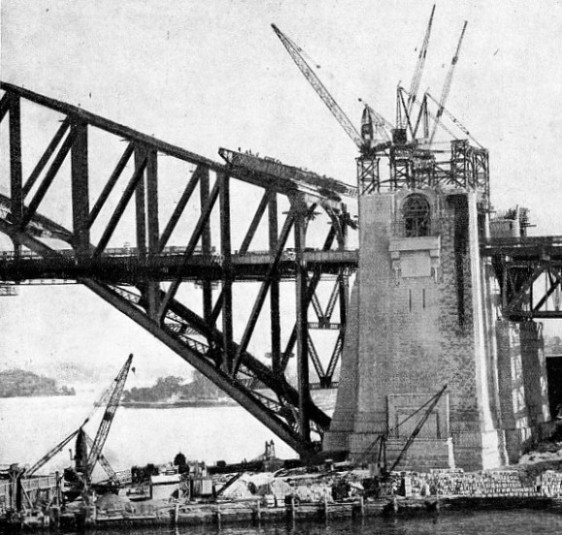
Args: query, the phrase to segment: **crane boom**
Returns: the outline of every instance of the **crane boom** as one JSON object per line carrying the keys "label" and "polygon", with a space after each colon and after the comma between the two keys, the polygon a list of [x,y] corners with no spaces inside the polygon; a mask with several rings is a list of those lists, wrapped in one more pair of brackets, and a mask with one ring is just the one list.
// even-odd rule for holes
{"label": "crane boom", "polygon": [[[453,123],[458,128],[468,137],[474,141],[479,147],[483,147],[470,133],[468,129],[455,117],[447,108],[443,106],[443,111],[449,118]],[[428,91],[424,94],[437,105],[439,106],[438,102]]]}
{"label": "crane boom", "polygon": [[411,444],[419,433],[435,407],[444,393],[447,388],[446,384],[431,400],[427,409],[423,416],[420,420],[415,428],[408,438],[404,446],[396,459],[389,470],[390,473],[396,468],[404,456],[407,452]]}
{"label": "crane boom", "polygon": [[373,122],[376,131],[381,133],[381,137],[383,137],[390,142],[391,136],[389,133],[394,129],[394,125],[375,110],[363,99],[359,98],[359,101],[362,102],[365,108],[366,112],[370,113],[375,120]]}
{"label": "crane boom", "polygon": [[99,427],[93,442],[88,458],[87,479],[90,480],[93,471],[96,464],[100,458],[102,450],[105,444],[107,437],[121,398],[126,380],[131,366],[133,356],[131,353],[115,379],[115,384],[112,391]]}
{"label": "crane boom", "polygon": [[345,113],[337,103],[306,61],[300,52],[298,46],[278,29],[276,25],[272,24],[273,29],[295,63],[316,92],[342,127],[358,148],[362,149],[363,143],[362,138],[357,130]]}
{"label": "crane boom", "polygon": [[[99,462],[102,467],[109,478],[115,478],[115,472],[113,468],[105,456],[100,452],[99,458]],[[94,443],[90,436],[87,433],[85,436],[88,447],[92,448]]]}
{"label": "crane boom", "polygon": [[32,466],[23,473],[22,477],[30,477],[35,474],[38,470],[48,462],[66,446],[78,433],[79,429],[74,431],[54,447]]}
{"label": "crane boom", "polygon": [[[426,105],[424,109],[421,108],[424,106],[424,101],[425,97],[431,97],[428,92],[424,92],[424,98],[421,105],[417,100],[414,104],[420,108],[420,114],[418,117],[416,124],[414,128],[414,134],[418,135],[417,134],[418,127],[422,117],[421,118],[422,113],[426,113],[428,117],[435,121],[436,121],[436,115],[430,112]],[[441,122],[437,125],[452,137],[452,138],[456,138],[453,132],[448,128]],[[409,97],[410,96],[409,92],[402,87],[399,87],[400,91],[404,93]],[[424,134],[424,138],[426,137]]]}
{"label": "crane boom", "polygon": [[381,457],[386,455],[383,449],[388,436],[393,434],[398,428],[424,409],[427,408],[424,414],[409,437],[404,447],[388,472],[391,472],[398,464],[409,448],[411,444],[420,431],[447,388],[447,384],[443,388],[401,422],[383,434],[377,436],[375,440],[365,449],[360,459],[360,463],[364,462],[378,443],[379,445],[379,462]]}
{"label": "crane boom", "polygon": [[434,14],[436,5],[434,3],[431,13],[421,49],[418,56],[418,60],[416,66],[410,86],[408,104],[408,113],[411,113],[412,108],[416,100],[423,72],[427,54],[428,47]]}
{"label": "crane boom", "polygon": [[453,76],[456,65],[458,62],[460,51],[462,43],[467,25],[467,21],[465,20],[461,33],[454,56],[453,56],[449,70],[446,77],[439,103],[439,108],[436,115],[436,119],[434,123],[432,132],[429,139],[429,145],[433,142],[437,127],[439,123],[444,110],[444,107],[450,91]]}

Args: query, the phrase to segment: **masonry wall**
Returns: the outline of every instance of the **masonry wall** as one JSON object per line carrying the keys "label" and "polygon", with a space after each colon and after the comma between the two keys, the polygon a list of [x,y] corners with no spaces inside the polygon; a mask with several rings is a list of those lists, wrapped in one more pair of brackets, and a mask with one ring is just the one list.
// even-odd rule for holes
{"label": "masonry wall", "polygon": [[525,398],[529,416],[530,425],[534,433],[539,425],[550,420],[550,412],[549,408],[546,360],[544,349],[544,341],[542,329],[542,324],[531,321],[526,322],[522,322],[520,326],[520,335],[523,372],[523,379],[525,390]]}
{"label": "masonry wall", "polygon": [[538,435],[538,426],[550,420],[550,413],[548,403],[548,389],[542,325],[531,321],[523,322],[515,322],[500,320],[496,326],[498,353],[499,386],[502,424],[506,433],[506,444],[510,463],[517,462],[531,438]]}
{"label": "masonry wall", "polygon": [[[401,239],[393,223],[400,211],[400,205],[408,191],[362,197],[360,201],[360,262],[352,306],[348,319],[353,342],[347,338],[342,361],[342,377],[331,431],[325,437],[324,449],[329,450],[345,445],[353,456],[359,456],[378,435],[390,429],[389,414],[393,412],[412,413],[412,395],[422,404],[446,384],[448,388],[447,410],[437,407],[435,417],[440,429],[424,439],[434,440],[441,453],[432,462],[446,466],[450,465],[451,452],[444,446],[450,436],[456,465],[466,469],[477,469],[501,465],[501,447],[496,419],[491,409],[498,401],[489,395],[497,381],[491,371],[487,335],[491,314],[486,318],[482,311],[487,307],[478,248],[476,199],[472,194],[436,195],[432,190],[425,190],[439,227],[438,236]],[[405,425],[396,440],[404,439],[412,429]],[[420,465],[427,467],[421,452]],[[443,426],[449,435],[443,436]]]}
{"label": "masonry wall", "polygon": [[509,462],[516,463],[522,452],[523,444],[531,437],[531,430],[527,410],[523,377],[523,369],[519,331],[519,323],[499,320],[496,326],[498,353],[499,387],[502,422],[506,437],[506,445]]}

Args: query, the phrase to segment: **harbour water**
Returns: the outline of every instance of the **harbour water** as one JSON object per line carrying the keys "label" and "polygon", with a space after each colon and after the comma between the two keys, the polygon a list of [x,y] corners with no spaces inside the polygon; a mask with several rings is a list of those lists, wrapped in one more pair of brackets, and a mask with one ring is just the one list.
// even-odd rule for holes
{"label": "harbour water", "polygon": [[[250,460],[263,453],[265,441],[274,440],[277,456],[285,458],[295,457],[295,453],[241,407],[228,407],[215,408],[139,409],[120,408],[117,412],[103,452],[116,471],[148,463],[168,463],[181,451],[189,460],[202,460],[213,465],[216,461],[239,462],[244,459]],[[81,424],[92,409],[95,401],[99,396],[99,390],[80,391],[77,396],[20,398],[0,398],[0,464],[14,463],[33,464]],[[59,470],[69,465],[69,452],[61,453],[44,467],[46,471]],[[93,438],[103,411],[100,407],[86,426],[87,433]]]}
{"label": "harbour water", "polygon": [[[136,409],[120,409],[117,413],[104,453],[116,470],[151,462],[164,463],[170,461],[180,450],[190,459],[204,460],[210,464],[220,460],[234,462],[255,457],[262,453],[265,441],[274,439],[278,456],[286,458],[294,457],[293,451],[241,408],[235,407],[218,408]],[[162,528],[135,530],[134,533],[149,535],[182,535],[215,533],[225,535],[342,535],[361,534],[402,535],[444,534],[451,535],[503,535],[562,534],[562,516],[558,512],[524,511],[457,513],[451,514],[444,511],[437,517],[426,515],[407,518],[348,520],[331,520],[326,524],[282,524],[262,526],[227,526],[220,529],[216,526],[184,527],[173,530]],[[13,463],[32,464],[77,427],[90,411],[99,393],[92,389],[71,397],[20,398],[0,399],[0,464]],[[47,472],[57,470],[69,465],[69,451],[63,451],[43,469]],[[99,409],[87,427],[90,435],[94,435],[103,410]]]}
{"label": "harbour water", "polygon": [[327,523],[301,524],[291,525],[291,523],[253,527],[245,525],[224,527],[212,526],[188,527],[173,529],[146,529],[130,531],[107,531],[103,534],[120,535],[126,534],[145,535],[558,535],[562,534],[562,518],[559,514],[540,511],[490,512],[442,514],[437,517],[421,516],[406,518],[380,518],[360,520],[340,520]]}

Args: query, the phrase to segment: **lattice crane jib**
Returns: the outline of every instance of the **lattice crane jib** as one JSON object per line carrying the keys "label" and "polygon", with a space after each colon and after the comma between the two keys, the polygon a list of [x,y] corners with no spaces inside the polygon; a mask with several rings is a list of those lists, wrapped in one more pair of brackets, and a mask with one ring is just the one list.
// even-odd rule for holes
{"label": "lattice crane jib", "polygon": [[[427,55],[435,10],[435,4],[432,9],[418,56],[409,91],[398,85],[396,93],[396,121],[393,125],[361,99],[364,105],[361,121],[361,134],[357,129],[321,81],[305,57],[304,51],[273,24],[274,31],[299,69],[338,122],[360,150],[357,160],[357,181],[360,195],[369,195],[386,190],[427,187],[461,188],[479,192],[482,209],[489,210],[489,179],[487,161],[487,151],[480,146],[462,123],[445,107],[450,91],[467,25],[465,21],[447,74],[439,101],[434,100],[426,91],[421,99],[417,98]],[[435,148],[437,130],[445,131],[452,141],[449,149]],[[457,131],[477,144],[479,148],[464,147],[464,139],[458,139]],[[449,127],[443,122],[444,115],[452,123]],[[382,160],[388,162],[388,167],[379,165]],[[434,113],[430,109],[430,105],[436,105]],[[445,151],[449,156],[442,156]]]}
{"label": "lattice crane jib", "polygon": [[99,460],[106,441],[123,393],[126,380],[127,379],[133,358],[132,353],[128,358],[115,379],[115,384],[114,384],[103,414],[101,422],[94,439],[88,456],[86,477],[90,481],[94,468]]}

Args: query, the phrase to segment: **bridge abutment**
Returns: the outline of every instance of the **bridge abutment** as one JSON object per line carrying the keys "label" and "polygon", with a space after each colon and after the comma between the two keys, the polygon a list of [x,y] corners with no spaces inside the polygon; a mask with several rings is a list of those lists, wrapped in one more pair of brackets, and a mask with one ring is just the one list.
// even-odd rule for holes
{"label": "bridge abutment", "polygon": [[330,431],[324,438],[324,449],[328,451],[346,449],[354,459],[361,458],[380,434],[388,435],[387,452],[390,463],[414,429],[421,416],[407,418],[447,384],[447,392],[432,411],[401,466],[417,470],[458,466],[468,470],[491,468],[502,464],[505,459],[502,432],[495,410],[497,402],[493,391],[497,383],[494,348],[487,340],[493,315],[485,295],[484,266],[479,253],[479,216],[477,194],[460,190],[445,193],[426,188],[418,190],[399,190],[360,197],[360,244],[359,269],[352,295],[337,403]]}

